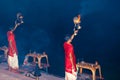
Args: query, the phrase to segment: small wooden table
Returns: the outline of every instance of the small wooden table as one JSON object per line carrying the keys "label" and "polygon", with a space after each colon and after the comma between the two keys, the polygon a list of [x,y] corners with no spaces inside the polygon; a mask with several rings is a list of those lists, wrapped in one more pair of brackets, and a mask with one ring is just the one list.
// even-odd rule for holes
{"label": "small wooden table", "polygon": [[78,63],[77,62],[77,66],[76,64],[77,68],[80,68],[80,73],[82,73],[83,68],[86,69],[91,70],[92,74],[92,80],[96,80],[96,72],[97,68],[99,71],[100,79],[102,79],[101,68],[100,66],[97,62],[94,64],[89,63],[82,61]]}
{"label": "small wooden table", "polygon": [[28,59],[29,57],[33,57],[33,63],[36,63],[36,58],[38,60],[38,64],[39,68],[42,68],[42,64],[43,64],[41,61],[41,59],[45,57],[46,59],[47,64],[46,62],[48,68],[49,66],[48,57],[46,53],[44,51],[43,54],[38,54],[35,52],[33,53],[31,53],[27,54],[24,60],[24,64],[23,62],[24,65],[28,63]]}

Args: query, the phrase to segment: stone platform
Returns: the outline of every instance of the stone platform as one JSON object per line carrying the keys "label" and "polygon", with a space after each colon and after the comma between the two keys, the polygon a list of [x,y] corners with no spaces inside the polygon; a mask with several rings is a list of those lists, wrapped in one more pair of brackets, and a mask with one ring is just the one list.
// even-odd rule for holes
{"label": "stone platform", "polygon": [[[3,63],[1,63],[0,66],[0,80],[35,80],[35,78],[31,78],[26,76],[23,74],[11,72],[7,70],[7,64]],[[56,77],[56,76],[43,73],[41,73],[42,75],[43,76],[39,77],[39,80],[64,80],[64,78]]]}

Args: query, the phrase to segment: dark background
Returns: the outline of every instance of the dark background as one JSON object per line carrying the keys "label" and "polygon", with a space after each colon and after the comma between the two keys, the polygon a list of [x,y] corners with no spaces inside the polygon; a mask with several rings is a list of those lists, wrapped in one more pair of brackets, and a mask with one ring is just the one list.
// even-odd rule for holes
{"label": "dark background", "polygon": [[80,13],[82,22],[81,23],[82,28],[79,32],[78,34],[73,41],[75,52],[77,59],[86,61],[92,63],[96,61],[98,61],[101,66],[102,70],[103,77],[107,80],[119,80],[120,66],[119,60],[120,56],[120,24],[120,9],[119,11],[120,6],[119,5],[120,1],[116,0],[0,0],[0,46],[7,45],[8,45],[7,40],[7,38],[6,34],[9,29],[14,26],[14,22],[16,18],[16,14],[19,12],[23,13],[24,19],[24,24],[20,25],[16,30],[15,33],[16,37],[16,41],[19,54],[19,62],[22,64],[24,57],[29,51],[29,50],[39,52],[37,53],[41,53],[44,51],[48,54],[50,63],[49,73],[59,76],[65,77],[64,76],[64,52],[63,48],[64,36],[67,34],[72,34],[73,32],[73,27],[74,25],[72,20],[74,16],[75,16]]}

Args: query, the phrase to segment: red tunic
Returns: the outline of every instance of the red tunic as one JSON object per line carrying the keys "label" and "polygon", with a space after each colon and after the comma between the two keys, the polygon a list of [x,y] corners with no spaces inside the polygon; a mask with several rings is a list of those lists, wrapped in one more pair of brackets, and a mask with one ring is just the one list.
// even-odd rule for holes
{"label": "red tunic", "polygon": [[76,66],[76,57],[75,57],[73,45],[70,43],[65,42],[64,44],[65,58],[65,71],[71,73],[72,73],[72,64],[70,58],[70,53],[71,53],[73,60],[73,64],[75,69],[75,73],[77,71]]}
{"label": "red tunic", "polygon": [[[16,42],[15,42],[15,37],[12,31],[9,31],[7,32],[8,42],[9,45],[8,45],[8,50],[9,50],[8,55],[13,56],[14,53],[16,52],[17,55],[18,52],[17,53]],[[10,41],[11,41],[11,46],[10,46]],[[13,52],[14,50],[15,52]],[[11,47],[11,46],[13,46]]]}

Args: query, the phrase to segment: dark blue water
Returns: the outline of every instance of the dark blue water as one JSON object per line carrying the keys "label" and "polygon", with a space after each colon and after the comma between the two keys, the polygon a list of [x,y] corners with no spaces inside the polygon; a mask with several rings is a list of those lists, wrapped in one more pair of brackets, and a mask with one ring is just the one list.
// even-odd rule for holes
{"label": "dark blue water", "polygon": [[97,60],[101,66],[103,77],[107,80],[119,80],[119,74],[120,70],[119,68],[120,62],[119,64],[120,58],[120,35],[120,9],[119,11],[120,5],[119,6],[120,1],[118,0],[58,0],[11,0],[13,1],[7,0],[1,0],[0,3],[0,35],[0,46],[7,45],[7,38],[6,34],[9,29],[10,28],[14,26],[14,22],[16,18],[16,13],[21,12],[24,16],[24,24],[20,25],[16,30],[14,33],[15,33],[17,46],[19,54],[19,61],[21,65],[23,61],[25,56],[29,51],[29,50],[39,52],[37,53],[42,53],[44,50],[48,55],[50,64],[49,73],[60,76],[64,77],[64,49],[63,51],[64,36],[67,34],[72,34],[73,32],[73,17],[80,13],[81,17],[81,24],[82,28],[77,35],[74,40],[73,43],[75,50],[75,52],[77,59],[86,61],[87,62],[93,63]]}

